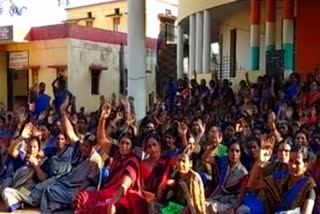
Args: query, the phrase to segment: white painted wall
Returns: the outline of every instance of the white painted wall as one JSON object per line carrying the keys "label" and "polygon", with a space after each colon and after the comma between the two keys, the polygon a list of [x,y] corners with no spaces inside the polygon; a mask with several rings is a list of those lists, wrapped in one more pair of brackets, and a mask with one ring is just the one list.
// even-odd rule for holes
{"label": "white painted wall", "polygon": [[[245,8],[247,9],[235,13],[231,16],[224,19],[220,21],[220,31],[223,35],[223,56],[230,56],[230,32],[233,28],[237,28],[237,59],[238,67],[247,68],[249,62],[250,24],[250,8]],[[262,2],[261,7],[261,17],[260,40],[260,70],[265,70],[265,2]],[[276,19],[276,49],[281,49],[281,38],[282,32],[281,33],[282,22],[281,24],[282,16],[282,12],[279,6],[276,13],[277,18]]]}

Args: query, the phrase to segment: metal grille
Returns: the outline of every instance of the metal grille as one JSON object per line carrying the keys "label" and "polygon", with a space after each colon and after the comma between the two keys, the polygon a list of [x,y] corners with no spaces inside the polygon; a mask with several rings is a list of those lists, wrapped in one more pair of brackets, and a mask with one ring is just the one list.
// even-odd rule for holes
{"label": "metal grille", "polygon": [[236,62],[235,67],[234,65],[235,72],[234,70],[234,75],[231,76],[231,68],[232,70],[231,61],[232,63],[231,58],[230,56],[222,56],[222,60],[219,59],[218,61],[219,62],[214,65],[214,70],[218,71],[218,78],[221,79],[228,79],[228,80],[233,78],[236,77],[239,72],[244,72],[246,71],[245,67],[240,65]]}

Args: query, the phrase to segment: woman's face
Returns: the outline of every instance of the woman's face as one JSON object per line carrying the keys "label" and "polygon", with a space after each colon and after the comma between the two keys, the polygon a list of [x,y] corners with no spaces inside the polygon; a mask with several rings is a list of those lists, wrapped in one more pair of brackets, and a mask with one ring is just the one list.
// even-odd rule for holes
{"label": "woman's face", "polygon": [[127,156],[132,153],[133,147],[132,143],[130,139],[126,137],[122,137],[120,140],[119,145],[119,151],[122,156]]}
{"label": "woman's face", "polygon": [[303,157],[302,153],[298,152],[291,152],[290,156],[289,165],[290,174],[291,176],[298,177],[303,176],[306,171],[308,167],[308,164],[303,161]]}
{"label": "woman's face", "polygon": [[309,145],[307,139],[306,135],[303,133],[298,133],[295,138],[295,142],[300,145],[308,147],[307,146]]}
{"label": "woman's face", "polygon": [[238,163],[240,160],[241,153],[240,146],[239,144],[235,143],[236,144],[232,144],[229,149],[228,152],[228,157],[230,162],[234,163]]}
{"label": "woman's face", "polygon": [[167,118],[167,114],[164,110],[163,112],[161,112],[158,118],[161,123],[165,123]]}
{"label": "woman's face", "polygon": [[222,134],[220,130],[216,127],[215,126],[213,127],[209,130],[208,137],[209,145],[219,146],[217,145],[220,144],[222,140]]}
{"label": "woman's face", "polygon": [[192,151],[195,147],[195,138],[192,136],[191,135],[188,139],[188,143],[187,141],[188,145],[188,146]]}
{"label": "woman's face", "polygon": [[60,150],[64,149],[66,143],[66,139],[64,135],[63,134],[59,134],[56,139],[56,149],[60,149]]}
{"label": "woman's face", "polygon": [[73,114],[71,117],[71,123],[75,125],[76,123],[77,125],[78,119],[78,118],[76,114]]}
{"label": "woman's face", "polygon": [[60,121],[56,121],[52,127],[51,132],[55,137],[57,134],[59,134],[60,130],[62,129],[62,125]]}
{"label": "woman's face", "polygon": [[310,86],[311,91],[317,91],[318,87],[318,86],[316,82],[312,82]]}
{"label": "woman's face", "polygon": [[250,156],[251,157],[254,159],[260,158],[259,157],[260,153],[260,149],[256,141],[249,141],[248,144],[247,148]]}
{"label": "woman's face", "polygon": [[177,168],[178,172],[182,175],[186,175],[190,170],[190,169],[192,166],[192,164],[188,155],[184,154],[179,154],[181,155],[178,155],[176,163],[177,163]]}
{"label": "woman's face", "polygon": [[283,91],[281,90],[279,91],[278,92],[278,96],[280,100],[284,99],[285,95]]}
{"label": "woman's face", "polygon": [[200,126],[199,121],[195,121],[193,122],[192,123],[192,132],[196,134],[200,133],[201,129],[200,131]]}
{"label": "woman's face", "polygon": [[50,134],[48,129],[44,126],[40,126],[41,138],[42,139],[48,139]]}
{"label": "woman's face", "polygon": [[27,148],[27,154],[31,154],[29,155],[36,157],[38,154],[40,149],[37,141],[35,140],[33,140],[29,142]]}
{"label": "woman's face", "polygon": [[84,133],[86,132],[86,124],[84,120],[80,119],[80,121],[79,119],[77,124],[79,132]]}
{"label": "woman's face", "polygon": [[235,130],[233,126],[228,126],[225,131],[225,137],[230,139],[230,138],[234,137],[235,133]]}
{"label": "woman's face", "polygon": [[85,157],[89,157],[92,151],[92,147],[93,148],[89,142],[87,141],[89,140],[84,140],[82,144],[81,145],[81,151],[83,156]]}
{"label": "woman's face", "polygon": [[152,157],[156,157],[160,156],[161,152],[160,144],[159,143],[156,139],[152,138],[149,138],[146,143],[145,148],[145,150],[146,154],[150,155],[151,159]]}
{"label": "woman's face", "polygon": [[166,135],[163,139],[164,142],[166,146],[167,146],[171,149],[175,146],[174,142],[175,144],[175,139],[171,136],[170,135]]}
{"label": "woman's face", "polygon": [[290,158],[290,153],[291,149],[290,145],[286,143],[283,143],[279,145],[277,152],[278,157],[278,161],[281,163],[288,163]]}

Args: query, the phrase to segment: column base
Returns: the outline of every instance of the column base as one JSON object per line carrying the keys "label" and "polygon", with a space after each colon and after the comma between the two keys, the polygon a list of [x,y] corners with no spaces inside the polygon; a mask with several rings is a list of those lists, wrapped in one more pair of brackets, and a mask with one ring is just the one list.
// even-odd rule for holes
{"label": "column base", "polygon": [[249,70],[259,70],[260,52],[260,48],[258,47],[251,47],[250,50],[249,57],[250,55]]}

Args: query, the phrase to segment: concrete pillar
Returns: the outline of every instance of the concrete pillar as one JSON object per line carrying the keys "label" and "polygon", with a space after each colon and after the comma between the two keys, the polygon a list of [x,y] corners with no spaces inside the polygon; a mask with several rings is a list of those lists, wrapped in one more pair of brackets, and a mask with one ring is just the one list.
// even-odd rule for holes
{"label": "concrete pillar", "polygon": [[196,38],[196,18],[194,14],[189,16],[189,77],[191,77],[192,76],[195,69],[195,56]]}
{"label": "concrete pillar", "polygon": [[203,37],[203,72],[205,73],[209,73],[211,68],[211,43],[210,24],[210,14],[208,10],[205,10],[204,12],[204,16]]}
{"label": "concrete pillar", "polygon": [[294,16],[294,0],[283,0],[283,41],[282,41],[284,52],[285,50],[284,57],[284,62],[285,74],[286,76],[290,75],[293,71],[294,63],[294,20],[293,22]]}
{"label": "concrete pillar", "polygon": [[266,0],[266,28],[265,47],[266,51],[270,51],[275,50],[276,32],[275,28],[276,18],[276,0]]}
{"label": "concrete pillar", "polygon": [[198,12],[196,15],[196,56],[195,69],[197,73],[203,73],[202,63],[203,63],[202,59],[203,53],[203,14],[202,12]]}
{"label": "concrete pillar", "polygon": [[250,35],[250,51],[249,58],[250,56],[249,70],[259,70],[260,58],[260,11],[261,7],[260,4],[260,0],[251,0],[251,16]]}
{"label": "concrete pillar", "polygon": [[177,27],[177,78],[179,79],[183,78],[184,72],[183,62],[184,54],[184,47],[183,30],[182,28],[179,24]]}
{"label": "concrete pillar", "polygon": [[135,106],[136,118],[139,123],[145,116],[146,114],[146,96],[147,98],[146,89],[146,64],[145,25],[145,13],[146,9],[145,0],[128,0],[128,38],[127,36],[128,43],[128,95],[133,97],[135,101],[134,104]]}

